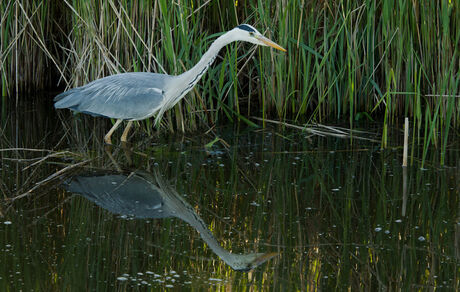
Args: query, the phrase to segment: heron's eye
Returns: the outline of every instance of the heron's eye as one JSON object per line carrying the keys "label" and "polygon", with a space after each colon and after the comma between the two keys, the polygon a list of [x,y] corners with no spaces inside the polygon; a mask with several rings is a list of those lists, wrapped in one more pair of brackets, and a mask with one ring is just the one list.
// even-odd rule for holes
{"label": "heron's eye", "polygon": [[251,36],[254,36],[254,33],[253,32],[249,32],[250,37]]}

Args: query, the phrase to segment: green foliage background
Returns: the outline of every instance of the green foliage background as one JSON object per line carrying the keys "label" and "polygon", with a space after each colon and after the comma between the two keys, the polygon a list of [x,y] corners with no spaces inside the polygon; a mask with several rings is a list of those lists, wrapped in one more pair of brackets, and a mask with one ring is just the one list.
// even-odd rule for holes
{"label": "green foliage background", "polygon": [[3,96],[12,96],[14,91],[32,91],[45,88],[78,86],[106,75],[130,71],[148,71],[173,74],[179,74],[197,62],[217,35],[241,23],[249,23],[287,49],[287,54],[242,43],[230,45],[220,53],[220,58],[191,94],[166,116],[164,125],[171,130],[192,130],[217,123],[239,120],[247,122],[254,116],[294,123],[347,121],[351,128],[356,120],[377,120],[384,124],[382,145],[386,146],[387,127],[406,116],[410,117],[416,136],[426,144],[444,148],[452,128],[458,129],[460,115],[459,80],[459,44],[460,38],[459,1],[369,1],[316,1],[298,0],[268,1],[168,1],[164,0],[138,1],[133,0],[85,1],[80,0],[46,1],[5,0],[0,3],[1,21],[0,64]]}

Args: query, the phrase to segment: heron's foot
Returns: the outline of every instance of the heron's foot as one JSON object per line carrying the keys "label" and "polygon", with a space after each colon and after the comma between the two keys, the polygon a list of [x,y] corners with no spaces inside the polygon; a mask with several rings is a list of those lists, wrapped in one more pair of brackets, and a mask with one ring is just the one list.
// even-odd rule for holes
{"label": "heron's foot", "polygon": [[106,135],[105,134],[104,140],[106,143],[111,145],[112,144],[111,140],[111,136],[113,133],[118,127],[122,122],[121,118],[120,120],[119,118],[116,122]]}
{"label": "heron's foot", "polygon": [[132,125],[133,122],[131,121],[129,121],[121,137],[121,142],[122,142],[126,143],[128,139],[128,134]]}
{"label": "heron's foot", "polygon": [[112,151],[113,145],[111,144],[105,144],[104,147],[105,152],[107,153],[111,153]]}
{"label": "heron's foot", "polygon": [[131,144],[129,142],[121,141],[121,146],[122,148],[126,158],[129,166],[131,166],[133,165],[131,157],[131,155],[133,152],[131,148]]}
{"label": "heron's foot", "polygon": [[105,143],[109,145],[112,145],[111,138],[112,137],[108,135],[107,134],[104,138]]}

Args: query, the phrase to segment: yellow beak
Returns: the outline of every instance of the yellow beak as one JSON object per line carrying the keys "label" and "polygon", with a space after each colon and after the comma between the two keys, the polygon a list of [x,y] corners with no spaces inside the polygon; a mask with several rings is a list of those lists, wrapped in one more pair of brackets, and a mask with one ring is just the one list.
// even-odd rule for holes
{"label": "yellow beak", "polygon": [[256,266],[261,264],[269,260],[274,257],[279,255],[279,253],[273,252],[271,253],[267,253],[263,254],[255,260]]}
{"label": "yellow beak", "polygon": [[258,39],[264,43],[268,46],[269,46],[282,51],[285,52],[286,52],[286,49],[285,49],[279,45],[274,42],[263,36],[257,36],[257,40]]}

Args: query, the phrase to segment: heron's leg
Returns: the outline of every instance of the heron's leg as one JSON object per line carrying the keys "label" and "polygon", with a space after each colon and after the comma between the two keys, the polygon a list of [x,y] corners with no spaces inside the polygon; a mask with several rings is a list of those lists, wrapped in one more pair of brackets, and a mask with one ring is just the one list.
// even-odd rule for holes
{"label": "heron's leg", "polygon": [[122,119],[118,119],[116,122],[106,135],[105,134],[104,141],[108,144],[112,144],[111,141],[111,136],[116,129],[118,128],[122,121]]}
{"label": "heron's leg", "polygon": [[131,127],[133,122],[132,121],[128,121],[128,123],[121,137],[121,141],[123,142],[127,142],[127,139],[128,133]]}

